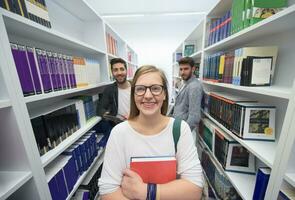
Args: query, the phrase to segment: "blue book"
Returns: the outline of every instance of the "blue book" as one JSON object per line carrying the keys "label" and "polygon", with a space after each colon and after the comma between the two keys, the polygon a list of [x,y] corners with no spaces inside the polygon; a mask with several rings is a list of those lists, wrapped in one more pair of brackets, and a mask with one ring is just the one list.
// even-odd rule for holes
{"label": "blue book", "polygon": [[77,160],[77,162],[80,176],[82,174],[84,170],[83,165],[82,155],[80,150],[79,145],[76,145],[74,144],[72,145],[67,149],[72,150],[73,148],[74,152],[75,156],[76,154]]}
{"label": "blue book", "polygon": [[79,141],[79,142],[83,142],[83,143],[85,147],[87,158],[87,165],[90,166],[93,160],[92,159],[91,151],[90,146],[89,140],[88,140],[89,138],[82,137]]}
{"label": "blue book", "polygon": [[80,173],[79,168],[79,162],[78,158],[79,159],[77,154],[77,150],[72,148],[69,148],[65,150],[62,154],[63,155],[73,156],[72,157],[74,161],[75,167],[75,169],[79,176]]}
{"label": "blue book", "polygon": [[50,192],[52,199],[53,200],[57,200],[61,199],[59,197],[59,192],[57,184],[56,179],[57,178],[53,177],[49,180],[48,184]]}
{"label": "blue book", "polygon": [[87,154],[86,147],[84,143],[85,142],[80,142],[80,141],[73,143],[80,146],[77,148],[79,148],[81,153],[82,163],[83,171],[86,171],[87,170],[89,166],[88,163],[89,163]]}
{"label": "blue book", "polygon": [[68,192],[70,193],[74,187],[78,179],[79,174],[78,173],[76,170],[76,167],[74,158],[68,155],[69,159],[67,163],[63,168],[63,170],[65,177],[67,185]]}
{"label": "blue book", "polygon": [[269,168],[259,168],[256,177],[256,181],[254,190],[253,199],[258,200],[264,200],[264,198],[268,183],[271,171],[271,169]]}
{"label": "blue book", "polygon": [[68,192],[65,179],[64,177],[64,173],[62,169],[60,169],[60,171],[56,174],[55,178],[56,178],[57,185],[59,190],[59,195],[60,199],[64,199],[63,200],[67,198],[68,194]]}

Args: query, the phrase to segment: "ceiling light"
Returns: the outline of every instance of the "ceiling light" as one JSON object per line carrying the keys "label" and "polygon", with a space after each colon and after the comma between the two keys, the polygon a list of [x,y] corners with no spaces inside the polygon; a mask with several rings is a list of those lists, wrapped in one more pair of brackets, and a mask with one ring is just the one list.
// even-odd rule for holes
{"label": "ceiling light", "polygon": [[134,18],[138,17],[153,16],[177,16],[194,15],[204,15],[207,13],[205,12],[165,12],[167,13],[163,12],[165,13],[140,13],[132,14],[128,13],[124,14],[114,14],[110,15],[106,14],[107,15],[102,15],[103,18]]}

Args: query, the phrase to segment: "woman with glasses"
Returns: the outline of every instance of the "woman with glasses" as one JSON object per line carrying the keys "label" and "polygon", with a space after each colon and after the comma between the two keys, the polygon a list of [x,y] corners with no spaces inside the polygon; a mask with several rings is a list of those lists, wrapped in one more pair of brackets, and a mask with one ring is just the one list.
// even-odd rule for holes
{"label": "woman with glasses", "polygon": [[[180,130],[180,136],[175,148],[173,136],[173,129],[174,119],[166,116],[168,104],[168,100],[167,79],[162,71],[153,66],[142,66],[136,72],[131,85],[131,108],[128,121],[123,122],[114,127],[112,131],[106,147],[102,173],[99,182],[100,194],[103,200],[116,199],[120,200],[125,199],[171,200],[176,199],[182,200],[193,199],[200,199],[202,191],[203,181],[201,166],[193,140],[190,128],[186,122],[181,121]],[[162,159],[173,157],[176,163],[176,167],[177,179],[164,183],[160,184],[156,182],[144,182],[143,177],[133,170],[130,169],[130,163],[133,158],[142,158],[146,161],[161,158]],[[159,177],[166,172],[165,166],[162,174],[160,170]]]}

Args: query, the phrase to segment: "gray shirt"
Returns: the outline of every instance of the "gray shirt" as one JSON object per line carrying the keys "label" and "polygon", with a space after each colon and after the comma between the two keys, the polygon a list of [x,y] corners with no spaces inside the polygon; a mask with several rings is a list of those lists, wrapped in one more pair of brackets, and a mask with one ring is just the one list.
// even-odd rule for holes
{"label": "gray shirt", "polygon": [[188,123],[192,131],[196,126],[197,126],[200,120],[201,114],[201,103],[203,91],[203,89],[201,84],[193,75],[189,80],[185,81],[184,85],[180,90],[176,97],[173,115],[173,117],[182,119]]}

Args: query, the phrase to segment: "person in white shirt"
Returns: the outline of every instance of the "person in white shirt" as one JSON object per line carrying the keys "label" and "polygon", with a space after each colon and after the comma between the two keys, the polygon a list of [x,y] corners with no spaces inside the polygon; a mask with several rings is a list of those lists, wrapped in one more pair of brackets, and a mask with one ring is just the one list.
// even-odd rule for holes
{"label": "person in white shirt", "polygon": [[127,66],[126,61],[120,58],[115,58],[110,61],[111,69],[112,74],[115,80],[115,82],[105,88],[102,95],[102,99],[99,102],[97,113],[100,116],[109,115],[120,118],[124,120],[128,118],[130,107],[130,95],[131,85],[129,81],[127,81]]}
{"label": "person in white shirt", "polygon": [[[181,122],[180,136],[177,145],[177,152],[174,147],[174,143],[172,129],[174,119],[166,116],[168,105],[168,99],[167,80],[163,72],[154,66],[143,66],[136,71],[131,87],[131,105],[130,114],[128,120],[119,124],[113,128],[105,150],[104,162],[101,177],[99,180],[99,190],[102,200],[118,199],[122,200],[127,199],[140,199],[138,200],[153,199],[169,200],[176,199],[201,199],[203,183],[202,170],[195,145],[194,145],[189,125],[184,121]],[[144,183],[139,175],[130,169],[130,161],[131,157],[146,157],[175,156],[177,163],[177,172],[179,178],[170,182],[163,184]]]}

